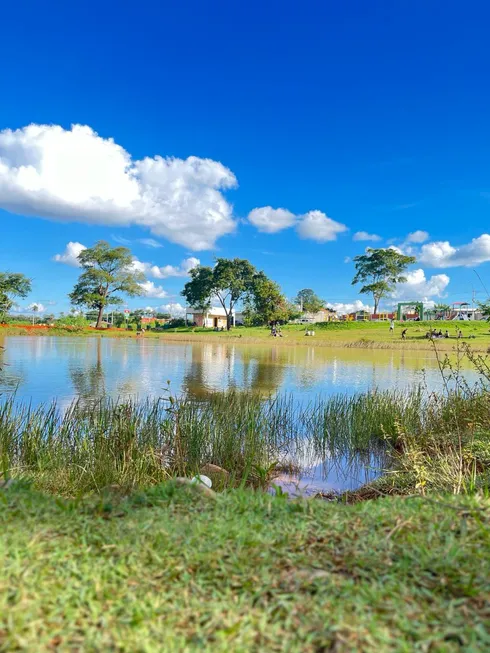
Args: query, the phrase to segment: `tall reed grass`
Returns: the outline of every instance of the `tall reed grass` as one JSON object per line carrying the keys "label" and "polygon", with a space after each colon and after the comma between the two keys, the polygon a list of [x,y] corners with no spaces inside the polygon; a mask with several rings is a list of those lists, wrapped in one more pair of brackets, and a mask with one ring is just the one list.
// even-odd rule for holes
{"label": "tall reed grass", "polygon": [[188,397],[123,402],[104,398],[88,404],[78,400],[63,412],[55,403],[36,407],[17,401],[14,396],[0,399],[0,475],[31,479],[41,489],[68,495],[96,491],[113,484],[128,488],[153,484],[175,475],[193,475],[209,462],[227,470],[227,484],[266,484],[274,470],[286,467],[300,468],[326,460],[346,466],[355,461],[390,470],[392,487],[438,487],[459,491],[468,480],[484,473],[490,460],[490,397],[484,386],[471,391],[458,388],[441,395],[430,394],[418,387],[408,392],[372,392],[351,396],[339,395],[300,405],[291,394],[264,399],[254,393],[220,392],[203,401]]}

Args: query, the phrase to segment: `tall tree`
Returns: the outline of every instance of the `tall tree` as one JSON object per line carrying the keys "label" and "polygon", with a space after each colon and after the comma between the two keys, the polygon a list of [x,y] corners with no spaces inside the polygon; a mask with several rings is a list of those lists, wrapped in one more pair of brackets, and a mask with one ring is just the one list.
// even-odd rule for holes
{"label": "tall tree", "polygon": [[21,273],[0,272],[0,319],[3,319],[14,304],[14,298],[25,298],[29,293],[31,289],[31,281]]}
{"label": "tall tree", "polygon": [[307,288],[299,291],[294,301],[302,308],[302,311],[316,313],[322,309],[324,305],[324,301],[317,296],[315,292],[311,289]]}
{"label": "tall tree", "polygon": [[140,284],[145,281],[145,276],[132,268],[132,256],[130,251],[124,247],[111,248],[107,242],[99,241],[94,247],[83,250],[78,257],[83,270],[77,283],[69,296],[72,304],[97,310],[97,329],[102,326],[103,311],[107,306],[123,304],[124,300],[115,293],[123,293],[130,296],[136,296],[145,294]]}
{"label": "tall tree", "polygon": [[374,302],[374,313],[377,313],[378,307],[381,300],[394,292],[397,284],[406,282],[406,278],[403,274],[409,265],[416,262],[415,257],[404,255],[393,249],[376,249],[368,248],[366,254],[357,256],[354,258],[356,273],[352,282],[352,286],[359,283],[363,284],[359,292],[363,294],[372,294]]}
{"label": "tall tree", "polygon": [[247,321],[253,324],[266,324],[272,321],[278,321],[287,320],[289,316],[289,305],[278,284],[267,277],[263,272],[259,272],[254,277],[252,282],[251,291],[247,297],[245,303],[244,312],[247,318]]}
{"label": "tall tree", "polygon": [[254,266],[247,260],[237,258],[233,259],[218,258],[215,267],[198,266],[190,270],[191,280],[185,284],[182,294],[191,307],[205,310],[210,307],[212,300],[216,299],[221,305],[224,310],[227,321],[227,330],[231,329],[233,310],[237,303],[244,300],[252,292],[254,278],[257,272]]}

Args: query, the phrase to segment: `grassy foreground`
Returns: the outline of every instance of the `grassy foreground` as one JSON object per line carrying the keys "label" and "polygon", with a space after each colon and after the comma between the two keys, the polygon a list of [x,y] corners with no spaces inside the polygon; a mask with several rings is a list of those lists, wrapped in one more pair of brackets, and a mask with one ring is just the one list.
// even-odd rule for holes
{"label": "grassy foreground", "polygon": [[332,651],[484,651],[490,648],[490,526],[490,499],[481,497],[445,497],[439,501],[416,498],[382,499],[350,506],[314,501],[291,501],[257,492],[233,490],[211,499],[169,482],[123,499],[112,497],[76,503],[43,496],[21,484],[0,492],[0,650],[51,651],[272,651],[309,652]]}
{"label": "grassy foreground", "polygon": [[[228,332],[215,332],[211,329],[184,327],[159,331],[146,331],[143,338],[184,341],[256,344],[272,344],[279,346],[298,345],[339,347],[433,350],[433,343],[425,337],[430,329],[449,331],[450,337],[436,340],[439,350],[452,350],[458,341],[457,334],[459,328],[462,332],[464,342],[469,342],[474,350],[486,352],[490,346],[490,325],[486,322],[436,322],[413,322],[397,323],[394,334],[389,333],[389,322],[334,322],[307,326],[315,331],[315,337],[305,337],[305,325],[287,325],[282,328],[282,337],[272,338],[267,327],[237,327]],[[138,337],[135,331],[127,331],[123,329],[109,329],[97,330],[90,328],[77,329],[69,328],[16,326],[0,326],[0,337],[6,335],[67,336],[94,336],[120,338],[134,338]],[[406,339],[402,340],[401,331],[407,329]]]}

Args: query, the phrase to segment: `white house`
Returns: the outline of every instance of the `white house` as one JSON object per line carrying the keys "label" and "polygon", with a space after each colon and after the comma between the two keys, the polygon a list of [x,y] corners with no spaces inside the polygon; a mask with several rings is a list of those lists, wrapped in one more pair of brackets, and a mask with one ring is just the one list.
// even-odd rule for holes
{"label": "white house", "polygon": [[[188,308],[186,311],[187,323],[194,324],[199,327],[214,328],[227,328],[227,322],[225,310],[221,307],[213,307],[204,311],[201,309],[194,309]],[[232,309],[231,316],[231,325],[235,327],[235,311]]]}

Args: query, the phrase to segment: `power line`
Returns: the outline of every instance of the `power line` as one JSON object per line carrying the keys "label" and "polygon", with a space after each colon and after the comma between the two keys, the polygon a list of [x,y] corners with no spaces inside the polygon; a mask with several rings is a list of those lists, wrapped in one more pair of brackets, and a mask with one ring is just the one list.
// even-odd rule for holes
{"label": "power line", "polygon": [[490,295],[487,289],[480,276],[476,270],[473,270],[476,275],[478,278],[484,290],[487,295],[487,298],[490,298]]}

